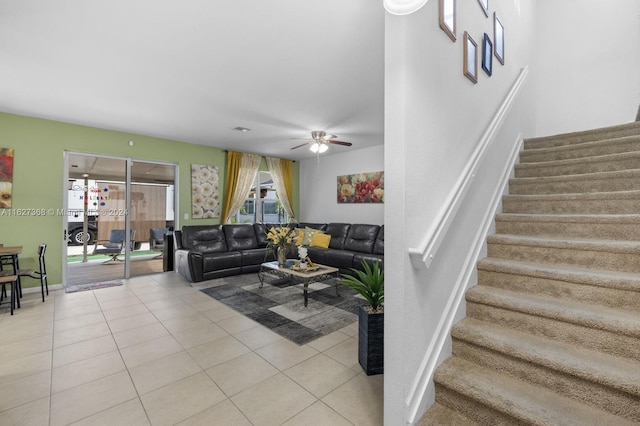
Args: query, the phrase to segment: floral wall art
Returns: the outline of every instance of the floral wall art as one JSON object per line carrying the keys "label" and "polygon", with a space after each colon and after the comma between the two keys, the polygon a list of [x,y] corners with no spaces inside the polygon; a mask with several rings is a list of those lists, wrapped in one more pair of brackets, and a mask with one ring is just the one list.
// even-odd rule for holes
{"label": "floral wall art", "polygon": [[220,214],[219,183],[219,173],[217,167],[208,165],[198,165],[192,164],[191,169],[192,195],[192,218],[218,218]]}
{"label": "floral wall art", "polygon": [[11,208],[12,204],[12,189],[13,167],[13,162],[14,150],[11,148],[0,148],[0,208]]}
{"label": "floral wall art", "polygon": [[338,176],[337,179],[337,199],[338,203],[384,203],[384,171],[372,172]]}

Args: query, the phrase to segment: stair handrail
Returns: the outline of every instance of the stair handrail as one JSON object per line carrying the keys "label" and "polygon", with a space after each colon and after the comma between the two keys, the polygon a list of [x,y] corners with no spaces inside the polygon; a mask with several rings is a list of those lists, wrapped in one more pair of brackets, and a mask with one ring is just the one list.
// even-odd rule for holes
{"label": "stair handrail", "polygon": [[418,247],[409,247],[408,252],[414,269],[429,268],[454,219],[475,176],[476,168],[485,154],[490,142],[500,128],[508,111],[527,77],[529,71],[528,66],[524,66],[521,70],[506,96],[488,125],[470,159],[465,166],[462,173],[433,226],[428,230]]}

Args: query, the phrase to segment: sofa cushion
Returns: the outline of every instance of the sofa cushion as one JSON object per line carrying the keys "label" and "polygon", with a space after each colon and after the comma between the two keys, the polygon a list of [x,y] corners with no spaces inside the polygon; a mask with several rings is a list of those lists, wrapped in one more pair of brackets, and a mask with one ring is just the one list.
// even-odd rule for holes
{"label": "sofa cushion", "polygon": [[263,223],[254,223],[253,225],[256,238],[259,248],[267,247],[269,240],[267,239],[268,225]]}
{"label": "sofa cushion", "polygon": [[331,239],[331,235],[326,234],[322,232],[319,231],[314,233],[311,239],[309,246],[311,247],[328,248],[330,244]]}
{"label": "sofa cushion", "polygon": [[379,225],[355,224],[350,227],[349,233],[345,241],[344,249],[357,252],[368,253],[373,253],[373,250],[380,227]]}
{"label": "sofa cushion", "polygon": [[362,265],[363,260],[372,268],[374,262],[378,260],[380,269],[384,269],[384,256],[377,254],[365,254],[355,253],[353,259],[354,265],[353,267],[360,270],[363,270]]}
{"label": "sofa cushion", "polygon": [[182,247],[185,249],[203,253],[227,252],[227,246],[224,234],[221,225],[192,225],[190,226],[183,226],[181,234],[182,238]]}
{"label": "sofa cushion", "polygon": [[324,254],[324,261],[326,265],[338,268],[342,270],[348,270],[353,267],[353,261],[354,253],[349,251],[331,249],[327,249]]}
{"label": "sofa cushion", "polygon": [[316,229],[322,231],[326,231],[327,227],[327,224],[323,223],[311,223],[301,222],[297,224],[298,228],[309,228]]}
{"label": "sofa cushion", "polygon": [[275,260],[274,250],[270,248],[259,248],[255,249],[244,250],[240,251],[242,262],[243,270],[244,272],[245,267],[252,266],[258,266],[263,263],[268,262]]}
{"label": "sofa cushion", "polygon": [[384,226],[383,224],[380,228],[379,232],[374,245],[373,253],[375,254],[384,255]]}
{"label": "sofa cushion", "polygon": [[333,249],[342,250],[344,247],[344,243],[349,232],[350,224],[342,223],[328,223],[325,233],[331,236],[330,244],[329,247]]}
{"label": "sofa cushion", "polygon": [[233,252],[217,253],[210,253],[202,256],[202,270],[205,275],[208,272],[223,270],[233,268],[241,267],[241,253],[234,251]]}
{"label": "sofa cushion", "polygon": [[253,225],[243,224],[232,224],[230,225],[223,225],[223,230],[226,238],[227,246],[229,251],[254,249],[258,248],[258,243]]}

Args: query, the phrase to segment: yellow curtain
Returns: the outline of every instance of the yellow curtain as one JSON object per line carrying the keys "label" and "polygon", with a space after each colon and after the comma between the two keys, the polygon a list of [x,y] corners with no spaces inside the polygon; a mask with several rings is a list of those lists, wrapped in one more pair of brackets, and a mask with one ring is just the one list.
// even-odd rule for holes
{"label": "yellow curtain", "polygon": [[225,197],[225,202],[223,209],[222,223],[228,223],[230,219],[243,205],[247,196],[250,192],[260,165],[261,156],[252,154],[229,152],[228,159],[228,168]]}
{"label": "yellow curtain", "polygon": [[291,210],[290,215],[292,219],[295,219],[295,213],[293,209],[293,161],[289,160],[282,159],[281,162],[282,175],[290,209]]}
{"label": "yellow curtain", "polygon": [[229,215],[232,202],[238,183],[238,179],[240,172],[242,157],[242,153],[229,151],[227,155],[227,170],[225,182],[225,191],[222,214],[221,219],[222,219],[221,223],[226,223],[230,215]]}

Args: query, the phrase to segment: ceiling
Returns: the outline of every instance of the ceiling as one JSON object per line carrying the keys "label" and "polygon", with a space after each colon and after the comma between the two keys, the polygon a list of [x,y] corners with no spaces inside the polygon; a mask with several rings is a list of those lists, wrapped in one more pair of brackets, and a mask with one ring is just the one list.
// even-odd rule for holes
{"label": "ceiling", "polygon": [[[291,138],[309,138],[311,130],[324,130],[352,143],[352,147],[332,145],[327,154],[365,148],[383,144],[384,9],[380,0],[189,0],[182,2],[166,0],[0,0],[0,111],[189,142],[229,149],[299,160],[315,156],[307,148],[289,149],[303,142]],[[252,129],[248,132],[233,131],[238,126]]]}

